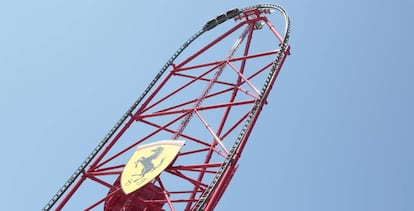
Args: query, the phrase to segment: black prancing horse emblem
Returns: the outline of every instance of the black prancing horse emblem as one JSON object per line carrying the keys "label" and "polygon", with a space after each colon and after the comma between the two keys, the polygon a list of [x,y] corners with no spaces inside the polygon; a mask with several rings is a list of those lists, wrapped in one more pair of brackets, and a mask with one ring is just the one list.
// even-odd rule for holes
{"label": "black prancing horse emblem", "polygon": [[152,150],[153,153],[148,157],[143,156],[139,158],[139,159],[135,161],[135,168],[139,167],[138,166],[138,163],[140,163],[144,166],[143,167],[140,174],[134,174],[131,176],[138,176],[137,180],[138,179],[144,177],[147,173],[152,171],[159,167],[163,162],[164,161],[164,157],[156,167],[152,161],[159,157],[162,152],[165,149],[162,147],[157,147],[157,148]]}

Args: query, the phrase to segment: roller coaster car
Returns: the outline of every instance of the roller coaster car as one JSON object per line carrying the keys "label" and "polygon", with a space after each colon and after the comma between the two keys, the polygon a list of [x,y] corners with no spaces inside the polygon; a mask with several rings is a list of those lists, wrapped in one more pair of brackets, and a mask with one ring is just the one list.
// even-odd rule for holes
{"label": "roller coaster car", "polygon": [[206,23],[203,27],[203,30],[207,30],[206,31],[210,30],[219,24],[223,23],[224,22],[229,19],[231,19],[235,17],[239,14],[240,14],[240,10],[236,8],[228,11],[224,14],[222,14],[213,19],[212,19]]}
{"label": "roller coaster car", "polygon": [[233,18],[238,15],[240,14],[240,10],[237,8],[230,10],[226,12],[227,19],[229,19]]}

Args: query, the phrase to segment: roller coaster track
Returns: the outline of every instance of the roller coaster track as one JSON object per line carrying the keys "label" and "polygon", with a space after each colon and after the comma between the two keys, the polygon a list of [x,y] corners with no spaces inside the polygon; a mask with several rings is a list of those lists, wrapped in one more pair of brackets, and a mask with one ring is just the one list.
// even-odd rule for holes
{"label": "roller coaster track", "polygon": [[271,89],[271,86],[275,80],[279,72],[284,61],[285,56],[289,53],[289,49],[288,42],[290,31],[290,21],[286,11],[282,7],[278,5],[272,4],[262,4],[258,5],[249,7],[240,10],[243,11],[249,10],[254,8],[263,9],[275,9],[282,13],[285,19],[286,26],[284,35],[283,40],[281,44],[281,49],[273,64],[272,68],[268,75],[267,79],[261,91],[260,98],[256,102],[246,121],[244,126],[239,135],[237,139],[234,143],[229,155],[226,159],[219,171],[209,186],[206,191],[204,191],[200,199],[195,205],[192,210],[202,211],[203,210],[211,210],[211,207],[205,207],[206,203],[210,198],[214,190],[218,187],[219,181],[221,181],[224,175],[230,167],[236,168],[236,164],[239,156],[236,152],[240,152],[240,148],[243,147],[241,144],[244,137],[250,126],[257,118],[259,114],[261,109],[260,107],[267,97]]}
{"label": "roller coaster track", "polygon": [[248,136],[251,130],[249,128],[253,126],[261,110],[263,105],[267,98],[286,57],[289,53],[290,45],[289,47],[288,42],[290,31],[290,21],[287,13],[284,8],[276,4],[259,4],[241,9],[234,9],[220,15],[206,23],[202,28],[193,35],[172,55],[143,92],[101,141],[52,198],[45,206],[42,210],[50,210],[54,206],[86,169],[103,148],[108,145],[108,142],[127,121],[127,119],[133,115],[137,108],[170,66],[174,63],[175,59],[193,42],[202,35],[224,22],[232,19],[243,18],[247,11],[254,10],[258,10],[264,13],[269,13],[269,10],[275,10],[279,12],[283,15],[285,23],[285,27],[283,35],[279,37],[280,41],[280,49],[267,76],[267,78],[260,92],[260,95],[245,121],[244,125],[232,147],[227,157],[212,181],[200,197],[200,199],[192,206],[191,210],[211,210],[216,205],[206,205],[209,200],[213,197],[213,192],[217,189],[222,189],[226,187],[219,187],[224,177],[233,176],[226,173],[233,172],[237,166],[237,162],[245,143],[243,140]]}

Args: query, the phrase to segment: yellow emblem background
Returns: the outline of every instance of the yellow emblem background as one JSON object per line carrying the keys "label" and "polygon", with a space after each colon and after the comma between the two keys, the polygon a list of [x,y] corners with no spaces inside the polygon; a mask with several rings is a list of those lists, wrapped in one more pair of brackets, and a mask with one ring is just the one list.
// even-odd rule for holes
{"label": "yellow emblem background", "polygon": [[185,142],[180,140],[164,140],[145,145],[139,146],[126,164],[121,176],[121,187],[125,194],[128,194],[137,190],[149,182],[161,173],[172,162],[178,153]]}

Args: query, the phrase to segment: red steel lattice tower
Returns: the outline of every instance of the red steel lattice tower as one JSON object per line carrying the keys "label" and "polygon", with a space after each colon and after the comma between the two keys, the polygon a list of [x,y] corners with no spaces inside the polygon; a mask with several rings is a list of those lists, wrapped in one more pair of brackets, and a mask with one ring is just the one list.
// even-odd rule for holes
{"label": "red steel lattice tower", "polygon": [[[167,62],[146,89],[44,208],[44,210],[139,210],[155,211],[162,210],[213,210],[219,201],[237,169],[240,156],[271,90],[289,52],[288,40],[290,23],[286,12],[281,6],[273,4],[260,4],[241,9],[232,9],[207,22],[202,29],[189,38]],[[167,167],[147,184],[132,193],[126,194],[122,191],[120,180],[123,169],[136,148],[160,140],[185,140],[185,144]],[[276,22],[270,21],[270,17],[276,16]]]}

